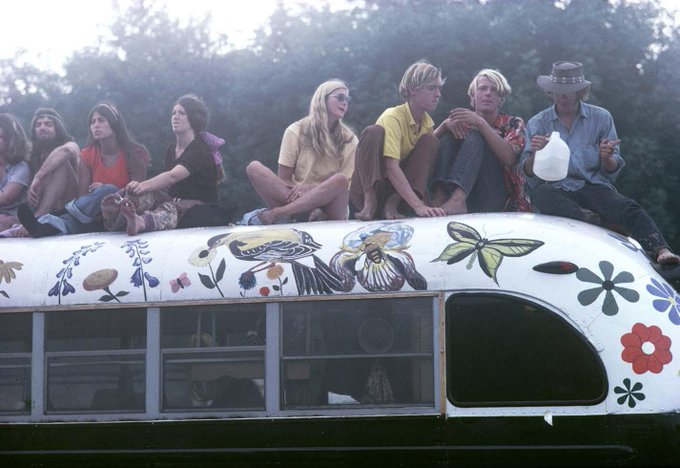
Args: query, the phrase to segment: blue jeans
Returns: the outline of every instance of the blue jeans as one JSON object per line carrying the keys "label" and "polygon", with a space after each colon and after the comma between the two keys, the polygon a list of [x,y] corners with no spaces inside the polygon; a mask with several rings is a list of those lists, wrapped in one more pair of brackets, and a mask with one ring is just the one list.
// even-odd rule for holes
{"label": "blue jeans", "polygon": [[43,224],[49,224],[56,228],[63,234],[75,234],[89,232],[102,231],[101,216],[101,200],[109,194],[116,193],[119,189],[115,186],[111,184],[105,184],[69,202],[65,207],[66,213],[59,215],[47,214],[39,217],[38,221]]}
{"label": "blue jeans", "polygon": [[541,213],[575,219],[588,222],[586,215],[581,208],[585,208],[598,214],[603,221],[620,225],[629,231],[632,238],[636,239],[647,253],[655,259],[660,249],[668,246],[655,222],[651,217],[636,201],[621,194],[611,187],[600,184],[587,184],[580,189],[573,191],[567,191],[556,188],[549,184],[544,183],[534,188],[531,195],[532,203]]}
{"label": "blue jeans", "polygon": [[434,166],[432,181],[432,186],[441,183],[449,196],[457,186],[461,188],[467,195],[466,204],[469,212],[495,212],[503,210],[507,197],[502,166],[478,130],[470,130],[464,140],[456,139],[451,132],[446,132],[440,139],[437,160]]}

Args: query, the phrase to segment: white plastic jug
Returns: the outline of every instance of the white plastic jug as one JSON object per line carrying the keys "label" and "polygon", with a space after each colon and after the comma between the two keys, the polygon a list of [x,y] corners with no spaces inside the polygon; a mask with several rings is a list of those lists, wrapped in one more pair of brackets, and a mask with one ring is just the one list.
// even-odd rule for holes
{"label": "white plastic jug", "polygon": [[568,171],[570,156],[570,151],[568,146],[561,138],[559,132],[553,131],[550,136],[549,141],[544,148],[536,152],[534,161],[533,170],[534,174],[545,181],[556,181],[564,179],[567,175]]}

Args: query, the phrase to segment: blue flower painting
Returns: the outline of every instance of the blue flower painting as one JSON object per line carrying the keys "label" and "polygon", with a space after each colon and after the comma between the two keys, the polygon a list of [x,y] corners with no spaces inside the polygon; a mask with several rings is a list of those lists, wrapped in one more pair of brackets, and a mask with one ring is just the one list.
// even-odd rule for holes
{"label": "blue flower painting", "polygon": [[651,283],[646,286],[647,291],[655,297],[652,304],[655,310],[663,313],[668,311],[670,321],[676,325],[680,325],[680,295],[678,295],[672,287],[665,283],[660,283],[652,277],[651,279]]}

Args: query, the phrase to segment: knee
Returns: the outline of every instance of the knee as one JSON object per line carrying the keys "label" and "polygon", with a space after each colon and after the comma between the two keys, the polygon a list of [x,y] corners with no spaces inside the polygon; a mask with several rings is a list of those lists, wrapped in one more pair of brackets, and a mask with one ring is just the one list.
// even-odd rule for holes
{"label": "knee", "polygon": [[339,174],[335,174],[328,179],[328,181],[334,189],[341,191],[347,191],[349,188],[349,179],[343,174],[337,173]]}
{"label": "knee", "polygon": [[384,137],[384,129],[381,125],[373,124],[375,125],[370,125],[366,127],[360,136],[360,140],[363,139],[380,138]]}
{"label": "knee", "polygon": [[470,128],[467,133],[465,137],[465,140],[476,141],[484,141],[480,131],[478,129],[474,128]]}
{"label": "knee", "polygon": [[265,169],[264,165],[258,161],[251,161],[246,167],[246,173],[249,179],[251,180],[261,174],[262,174],[263,169]]}
{"label": "knee", "polygon": [[428,133],[421,136],[416,143],[416,147],[430,158],[436,158],[439,148],[439,139],[432,133]]}

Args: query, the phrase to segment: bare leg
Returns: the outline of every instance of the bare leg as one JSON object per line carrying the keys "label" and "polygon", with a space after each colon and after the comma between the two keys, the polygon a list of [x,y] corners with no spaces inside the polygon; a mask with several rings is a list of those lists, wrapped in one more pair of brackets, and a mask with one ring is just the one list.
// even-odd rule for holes
{"label": "bare leg", "polygon": [[400,219],[406,217],[398,211],[398,207],[401,201],[401,198],[398,193],[394,193],[389,196],[385,203],[384,214],[384,219]]}
{"label": "bare leg", "polygon": [[459,187],[457,187],[449,198],[445,203],[441,205],[441,208],[445,210],[448,215],[467,213],[467,209],[466,202],[467,195],[464,190]]}
{"label": "bare leg", "polygon": [[275,173],[258,161],[252,161],[246,168],[246,174],[252,186],[268,207],[272,208],[284,205],[289,191],[289,188]]}
{"label": "bare leg", "polygon": [[349,194],[348,189],[349,181],[343,174],[336,174],[305,193],[290,203],[274,207],[258,214],[260,221],[264,224],[272,224],[284,217],[291,216],[312,211],[320,207],[327,216],[327,219],[338,220],[345,219]]}
{"label": "bare leg", "polygon": [[144,219],[140,216],[136,214],[134,205],[128,200],[123,200],[121,203],[120,211],[127,221],[127,225],[126,230],[127,234],[132,236],[137,235],[140,231],[144,231],[145,224]]}
{"label": "bare leg", "polygon": [[309,218],[309,221],[322,221],[327,220],[329,219],[327,214],[320,208],[317,208],[311,211]]}
{"label": "bare leg", "polygon": [[79,186],[77,169],[69,162],[60,166],[41,180],[41,191],[40,200],[37,206],[33,210],[36,217],[61,209],[71,200],[75,198],[79,195]]}
{"label": "bare leg", "polygon": [[377,195],[374,187],[372,187],[363,192],[364,197],[363,202],[364,202],[363,209],[355,214],[355,218],[361,220],[367,221],[373,219],[378,204],[377,199]]}
{"label": "bare leg", "polygon": [[446,190],[443,183],[437,183],[432,186],[432,206],[441,207],[447,200]]}
{"label": "bare leg", "polygon": [[3,231],[10,228],[11,227],[20,221],[17,218],[17,217],[6,214],[0,214],[0,231]]}

